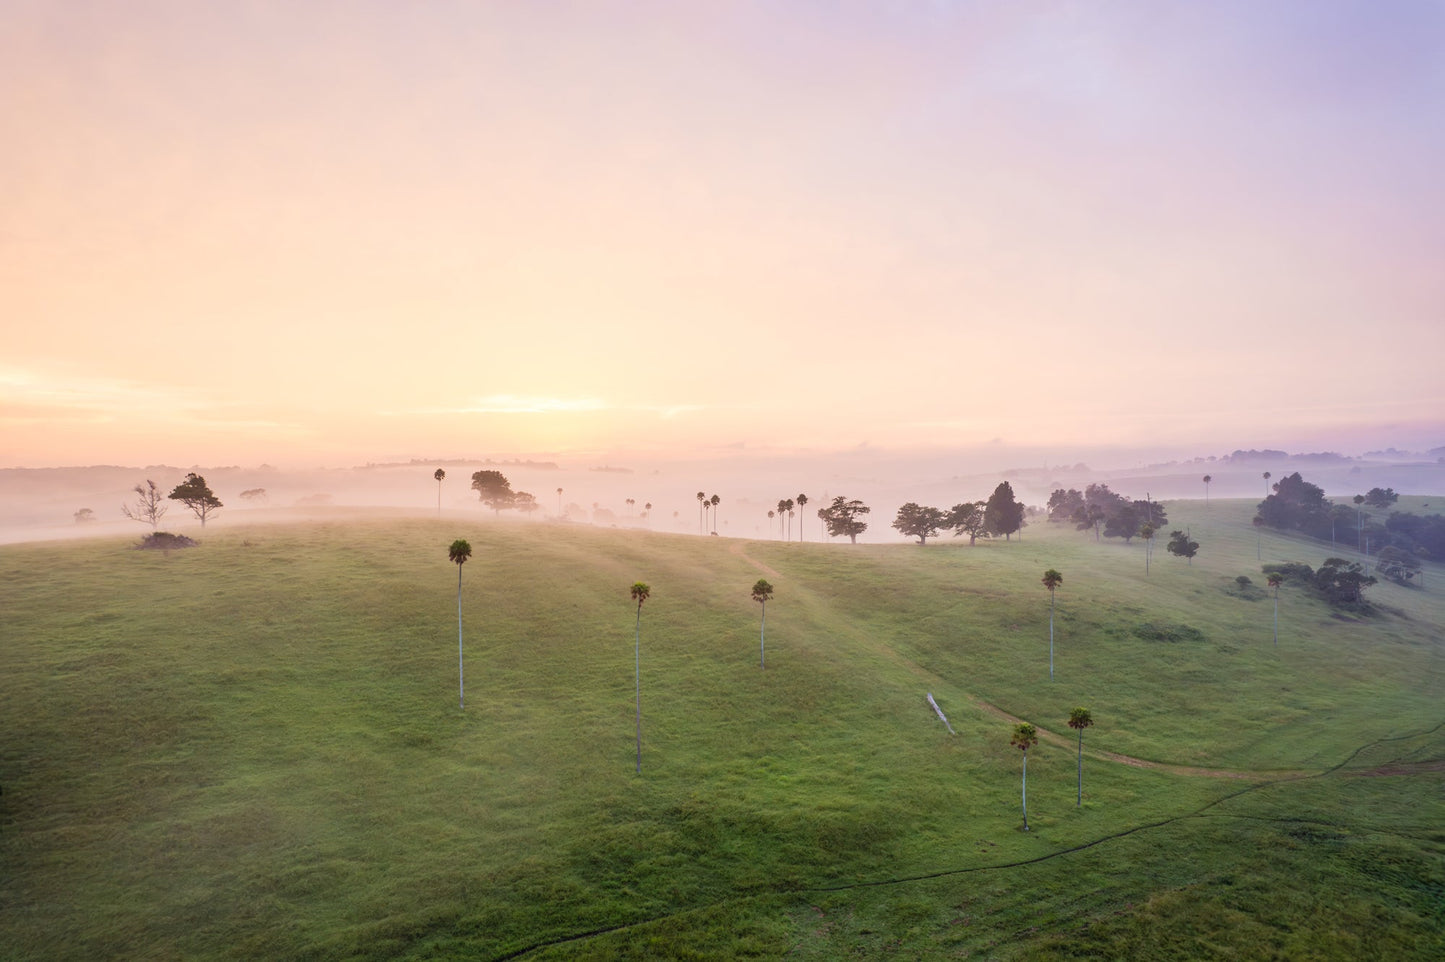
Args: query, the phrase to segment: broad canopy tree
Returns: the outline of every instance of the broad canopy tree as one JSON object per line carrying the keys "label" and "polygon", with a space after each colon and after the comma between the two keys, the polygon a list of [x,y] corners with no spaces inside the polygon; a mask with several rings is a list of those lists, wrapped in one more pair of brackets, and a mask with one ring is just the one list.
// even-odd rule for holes
{"label": "broad canopy tree", "polygon": [[985,502],[978,501],[956,504],[950,509],[943,526],[952,529],[955,537],[965,534],[969,536],[969,546],[975,545],[978,537],[989,537],[989,531],[985,522]]}
{"label": "broad canopy tree", "polygon": [[187,474],[185,481],[173,489],[167,498],[179,501],[189,508],[200,521],[203,529],[209,516],[224,505],[207,486],[204,477],[192,472]]}
{"label": "broad canopy tree", "polygon": [[938,508],[921,506],[916,503],[910,502],[900,506],[892,526],[907,537],[917,537],[919,545],[926,544],[927,538],[936,536],[940,528],[944,526],[948,516]]}
{"label": "broad canopy tree", "polygon": [[501,510],[512,508],[516,495],[512,490],[509,480],[499,471],[487,469],[472,473],[471,488],[479,493],[480,502],[491,507],[498,516]]}
{"label": "broad canopy tree", "polygon": [[1175,530],[1171,532],[1167,548],[1170,553],[1186,558],[1192,567],[1192,560],[1199,548],[1199,543],[1191,539],[1186,531]]}
{"label": "broad canopy tree", "polygon": [[856,544],[856,538],[868,528],[868,523],[860,520],[861,516],[872,512],[870,508],[858,500],[850,500],[838,495],[825,511],[825,523],[830,536],[849,536],[852,543]]}

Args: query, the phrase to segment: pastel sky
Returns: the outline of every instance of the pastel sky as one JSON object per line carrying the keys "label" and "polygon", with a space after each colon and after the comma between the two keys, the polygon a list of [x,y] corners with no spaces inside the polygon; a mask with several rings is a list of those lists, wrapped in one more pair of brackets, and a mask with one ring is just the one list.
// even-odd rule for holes
{"label": "pastel sky", "polygon": [[1437,2],[558,2],[0,2],[0,465],[202,463],[350,464],[370,459],[502,455],[711,457],[728,450],[803,454],[873,446],[926,449],[983,444],[1237,447],[1315,445],[1367,429],[1383,444],[1445,443],[1445,6]]}

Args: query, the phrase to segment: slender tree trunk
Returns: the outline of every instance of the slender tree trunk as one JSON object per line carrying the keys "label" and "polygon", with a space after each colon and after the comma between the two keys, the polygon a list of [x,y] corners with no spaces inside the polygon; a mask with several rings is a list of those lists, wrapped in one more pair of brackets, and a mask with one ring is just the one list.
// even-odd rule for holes
{"label": "slender tree trunk", "polygon": [[765,601],[760,606],[762,609],[762,616],[760,630],[760,668],[765,669]]}
{"label": "slender tree trunk", "polygon": [[1076,803],[1076,807],[1081,807],[1082,791],[1082,734],[1083,730],[1081,726],[1078,731],[1078,771],[1077,775],[1078,795]]}
{"label": "slender tree trunk", "polygon": [[640,700],[640,619],[641,605],[639,602],[637,617],[635,640],[636,727],[636,772],[640,774],[641,768],[641,723]]}
{"label": "slender tree trunk", "polygon": [[1054,591],[1051,589],[1050,628],[1050,656],[1049,667],[1051,681],[1054,676]]}
{"label": "slender tree trunk", "polygon": [[464,668],[461,593],[462,581],[462,566],[458,564],[458,590],[457,594],[458,604],[459,650],[459,708],[464,709]]}
{"label": "slender tree trunk", "polygon": [[1024,831],[1029,831],[1027,819],[1026,785],[1027,763],[1027,752],[1026,749],[1023,754],[1022,802],[1023,806]]}

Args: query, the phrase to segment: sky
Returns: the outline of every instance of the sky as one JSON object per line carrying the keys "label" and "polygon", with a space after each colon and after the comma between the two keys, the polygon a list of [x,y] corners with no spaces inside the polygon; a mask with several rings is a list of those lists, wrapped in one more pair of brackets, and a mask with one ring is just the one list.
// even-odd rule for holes
{"label": "sky", "polygon": [[1445,6],[1437,2],[739,2],[111,3],[0,1],[0,467],[112,463],[340,465],[417,457],[545,456],[565,461],[806,457],[862,450],[1161,448],[1209,455],[1249,446],[1338,451],[1445,445]]}

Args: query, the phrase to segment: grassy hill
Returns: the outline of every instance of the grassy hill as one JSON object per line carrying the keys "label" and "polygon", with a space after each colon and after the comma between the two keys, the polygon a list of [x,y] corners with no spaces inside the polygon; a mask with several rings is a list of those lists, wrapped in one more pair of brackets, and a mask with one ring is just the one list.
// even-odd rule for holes
{"label": "grassy hill", "polygon": [[[541,525],[381,518],[206,532],[199,548],[165,554],[132,551],[133,538],[0,547],[0,944],[13,959],[768,958],[1438,958],[1445,953],[1445,601],[1445,571],[1430,569],[1424,590],[1376,586],[1377,614],[1342,617],[1294,585],[1281,591],[1278,647],[1258,559],[1320,562],[1328,551],[1251,528],[1252,502],[1172,503],[1170,528],[1188,526],[1202,546],[1192,566],[1157,549],[1146,577],[1143,549],[1044,524],[1025,529],[1022,541],[871,546],[737,541]],[[466,536],[476,552],[462,572],[468,696],[458,710],[455,570],[445,546]],[[634,616],[627,586],[640,579],[653,587],[641,616],[642,772],[634,773]],[[1019,752],[1008,745],[1012,716],[1036,723],[1044,736],[1028,759],[1029,833],[1022,832]],[[1076,740],[1064,723],[1074,705],[1089,706],[1097,724],[1084,735],[1084,801],[1076,807]],[[758,608],[748,591],[758,577],[770,579],[766,670],[759,670]],[[1053,681],[1049,675],[1047,567],[1059,568]],[[951,736],[924,700],[930,691],[950,718]]]}

